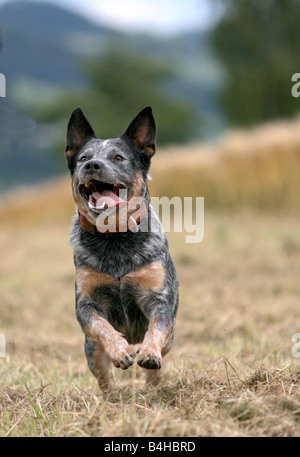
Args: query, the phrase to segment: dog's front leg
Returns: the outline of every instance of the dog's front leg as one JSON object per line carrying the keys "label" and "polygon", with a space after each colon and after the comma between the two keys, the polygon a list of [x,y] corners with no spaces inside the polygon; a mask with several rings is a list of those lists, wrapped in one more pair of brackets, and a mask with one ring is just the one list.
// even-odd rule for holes
{"label": "dog's front leg", "polygon": [[76,269],[76,316],[85,334],[89,339],[97,342],[108,358],[115,366],[122,369],[126,369],[133,364],[135,355],[124,336],[111,325],[106,318],[108,308],[112,305],[113,301],[118,299],[119,289],[117,281],[109,276],[93,270],[85,266],[82,266]]}
{"label": "dog's front leg", "polygon": [[99,315],[99,311],[95,309],[93,305],[86,301],[77,300],[76,311],[77,318],[85,334],[85,352],[89,368],[96,378],[102,392],[106,395],[112,392],[109,377],[109,367],[111,362],[117,367],[124,370],[128,368],[133,364],[135,353],[121,333],[117,332],[107,320]]}
{"label": "dog's front leg", "polygon": [[85,345],[85,351],[88,365],[98,382],[100,388],[104,394],[111,393],[111,388],[109,378],[109,369],[110,361],[117,367],[124,370],[130,367],[134,361],[135,354],[123,335],[115,330],[109,322],[98,314],[93,309],[92,305],[78,301],[76,308],[76,312],[78,320],[86,336]]}
{"label": "dog's front leg", "polygon": [[144,368],[152,370],[160,370],[163,356],[168,353],[171,348],[173,339],[174,323],[173,319],[166,324],[156,317],[158,316],[153,316],[150,320],[147,332],[146,331],[142,345],[138,352],[139,359],[137,360],[138,365]]}
{"label": "dog's front leg", "polygon": [[116,367],[124,370],[130,367],[134,362],[135,353],[131,346],[128,343],[125,337],[120,332],[116,331],[110,323],[103,317],[102,317],[95,312],[90,312],[85,322],[84,322],[79,318],[83,330],[87,337],[98,342],[108,357]]}

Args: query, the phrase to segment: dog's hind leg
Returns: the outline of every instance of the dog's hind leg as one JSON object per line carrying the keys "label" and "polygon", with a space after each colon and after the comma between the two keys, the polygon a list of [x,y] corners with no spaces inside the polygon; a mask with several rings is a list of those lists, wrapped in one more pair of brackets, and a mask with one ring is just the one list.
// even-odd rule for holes
{"label": "dog's hind leg", "polygon": [[159,369],[160,370],[145,369],[146,374],[145,379],[145,384],[148,385],[156,385],[158,384],[160,380],[161,370]]}
{"label": "dog's hind leg", "polygon": [[100,344],[86,336],[85,341],[85,351],[88,364],[89,368],[96,378],[98,382],[100,390],[105,394],[109,394],[111,391],[111,387],[109,379],[109,372],[110,360],[109,358]]}

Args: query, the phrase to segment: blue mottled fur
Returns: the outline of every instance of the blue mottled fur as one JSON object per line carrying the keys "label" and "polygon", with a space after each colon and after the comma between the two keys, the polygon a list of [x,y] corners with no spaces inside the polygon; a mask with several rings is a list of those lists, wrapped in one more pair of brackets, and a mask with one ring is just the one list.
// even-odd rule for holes
{"label": "blue mottled fur", "polygon": [[[175,268],[161,224],[151,206],[146,182],[149,175],[150,160],[155,150],[155,124],[151,109],[147,107],[136,117],[125,132],[117,138],[106,140],[97,139],[90,125],[79,108],[73,112],[69,122],[67,136],[66,156],[73,183],[73,193],[79,212],[74,218],[70,241],[73,251],[76,270],[84,269],[113,278],[112,282],[96,284],[88,296],[82,294],[76,283],[76,316],[86,336],[85,350],[89,367],[98,379],[100,387],[105,387],[108,377],[107,373],[100,374],[108,365],[108,352],[103,341],[88,333],[86,329],[94,329],[95,315],[109,323],[129,344],[143,344],[144,338],[151,350],[151,334],[156,335],[163,340],[161,351],[163,355],[169,351],[173,340],[175,320],[178,306],[178,282]],[[83,207],[92,222],[96,214],[90,214],[80,193],[80,185],[92,179],[107,183],[122,183],[131,199],[136,191],[135,181],[137,176],[142,177],[140,191],[147,208],[147,216],[139,223],[147,227],[147,231],[112,233],[103,233],[87,231],[82,227],[79,216]],[[158,265],[162,267],[162,283],[160,288],[153,289],[125,280],[129,274],[151,265]],[[152,354],[150,349],[149,356],[137,362],[142,368],[159,370],[161,363],[157,354]],[[133,362],[128,355],[121,360],[116,357],[114,364],[126,370]],[[87,163],[96,163],[100,166],[91,171],[87,170]],[[119,153],[122,157],[122,163],[115,163],[114,159]],[[101,324],[97,330],[101,334]],[[96,356],[100,358],[97,365]]]}

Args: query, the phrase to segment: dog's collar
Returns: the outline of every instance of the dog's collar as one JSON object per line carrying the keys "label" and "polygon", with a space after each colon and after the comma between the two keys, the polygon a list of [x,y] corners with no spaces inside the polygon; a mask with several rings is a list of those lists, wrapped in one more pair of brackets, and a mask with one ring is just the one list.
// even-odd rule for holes
{"label": "dog's collar", "polygon": [[[144,201],[143,201],[140,206],[134,213],[130,215],[127,221],[127,225],[126,230],[127,231],[137,232],[139,230],[138,225],[141,221],[142,219],[148,215],[147,207]],[[90,233],[94,234],[103,233],[99,231],[98,231],[97,227],[88,221],[86,217],[79,212],[79,218],[82,229]],[[119,233],[117,229],[115,232],[110,231],[104,233]]]}

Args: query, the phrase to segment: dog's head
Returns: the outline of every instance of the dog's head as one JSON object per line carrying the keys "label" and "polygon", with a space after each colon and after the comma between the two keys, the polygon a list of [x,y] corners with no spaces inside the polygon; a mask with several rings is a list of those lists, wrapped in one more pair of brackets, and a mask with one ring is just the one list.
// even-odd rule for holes
{"label": "dog's head", "polygon": [[123,134],[116,138],[103,140],[96,137],[90,124],[80,108],[76,108],[71,115],[67,130],[67,142],[65,151],[68,167],[71,173],[73,197],[79,211],[91,224],[96,225],[96,219],[102,212],[112,208],[116,209],[123,206],[128,206],[133,198],[142,198],[145,194],[147,177],[150,165],[150,161],[155,152],[155,145],[156,129],[151,107],[146,107],[135,117]]}

